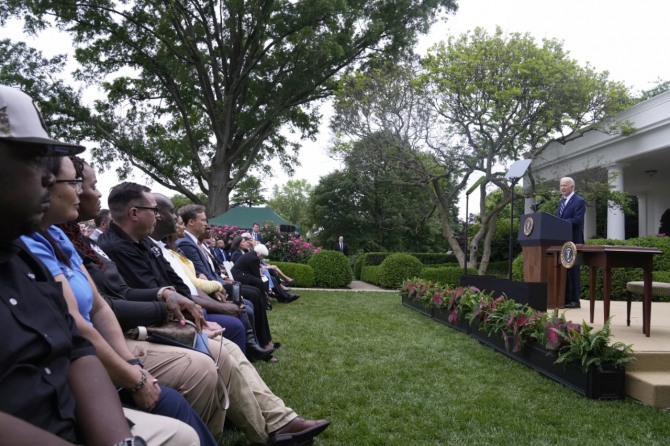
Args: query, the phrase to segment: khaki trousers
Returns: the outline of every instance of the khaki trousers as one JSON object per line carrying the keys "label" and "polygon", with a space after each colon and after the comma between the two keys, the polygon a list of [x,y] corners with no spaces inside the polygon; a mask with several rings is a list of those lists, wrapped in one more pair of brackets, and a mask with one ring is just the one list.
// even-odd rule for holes
{"label": "khaki trousers", "polygon": [[210,350],[219,363],[219,373],[227,386],[230,402],[227,417],[240,429],[246,434],[248,441],[265,444],[268,439],[268,434],[284,426],[298,416],[294,411],[287,407],[281,399],[272,393],[254,367],[247,359],[236,344],[222,337],[218,337],[209,341]]}
{"label": "khaki trousers", "polygon": [[144,362],[145,369],[158,380],[160,384],[180,392],[200,416],[214,436],[218,437],[223,431],[226,411],[226,390],[223,382],[217,373],[216,366],[212,358],[199,352],[183,348],[149,342],[126,339],[127,345],[133,354]]}
{"label": "khaki trousers", "polygon": [[196,431],[188,425],[178,420],[171,418],[130,409],[123,408],[124,414],[134,425],[131,430],[133,435],[140,436],[146,441],[149,446],[200,446],[200,441]]}

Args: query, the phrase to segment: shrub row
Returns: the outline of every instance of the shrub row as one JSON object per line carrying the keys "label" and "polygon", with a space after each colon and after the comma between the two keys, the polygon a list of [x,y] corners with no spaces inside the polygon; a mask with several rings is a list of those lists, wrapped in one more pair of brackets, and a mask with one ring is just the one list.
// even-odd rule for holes
{"label": "shrub row", "polygon": [[270,262],[277,266],[288,276],[295,279],[294,286],[299,287],[310,287],[339,288],[344,287],[350,284],[352,279],[352,271],[347,258],[340,252],[334,251],[323,250],[314,254],[310,259],[308,264],[284,262]]}
{"label": "shrub row", "polygon": [[[401,253],[390,255],[379,265],[363,266],[360,278],[362,281],[391,289],[397,289],[401,286],[403,282],[411,277],[419,277],[423,279],[439,283],[446,286],[458,286],[463,270],[458,266],[446,266],[432,267],[424,266],[417,258],[412,255]],[[476,270],[470,269],[468,274],[476,274]]]}
{"label": "shrub row", "polygon": [[[369,266],[380,266],[386,259],[386,258],[396,253],[388,252],[372,252],[359,255],[358,254],[353,267],[355,279],[365,280],[362,278],[363,268]],[[404,254],[408,254],[419,260],[423,265],[440,266],[452,265],[457,262],[455,256],[444,253],[401,253]]]}

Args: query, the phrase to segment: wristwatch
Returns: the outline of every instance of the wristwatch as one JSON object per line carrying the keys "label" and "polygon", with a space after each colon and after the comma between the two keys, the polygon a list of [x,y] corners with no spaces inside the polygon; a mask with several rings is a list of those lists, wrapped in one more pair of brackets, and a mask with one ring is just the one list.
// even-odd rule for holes
{"label": "wristwatch", "polygon": [[138,436],[133,436],[135,437],[127,438],[120,442],[116,443],[111,446],[148,446],[146,442],[143,438]]}

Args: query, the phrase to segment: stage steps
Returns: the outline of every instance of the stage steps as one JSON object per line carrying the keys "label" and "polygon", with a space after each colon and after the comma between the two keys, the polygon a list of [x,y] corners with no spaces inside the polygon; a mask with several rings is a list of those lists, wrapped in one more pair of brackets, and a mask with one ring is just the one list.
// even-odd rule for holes
{"label": "stage steps", "polygon": [[626,369],[626,393],[627,395],[652,407],[664,409],[670,408],[670,352],[635,352],[636,361],[629,363]]}

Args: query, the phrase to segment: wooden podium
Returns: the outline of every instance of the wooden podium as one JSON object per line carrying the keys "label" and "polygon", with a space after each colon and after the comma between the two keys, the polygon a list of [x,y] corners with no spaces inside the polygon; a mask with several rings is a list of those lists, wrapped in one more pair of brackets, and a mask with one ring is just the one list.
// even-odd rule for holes
{"label": "wooden podium", "polygon": [[[552,246],[561,245],[570,240],[572,236],[571,223],[544,212],[521,215],[518,236],[518,241],[522,246],[524,269],[524,282],[543,282],[547,284],[547,308],[556,308],[555,302],[558,302],[558,308],[564,308],[565,280],[565,268],[560,268],[557,273],[554,267],[553,255],[547,253],[547,249]],[[556,289],[553,285],[556,279],[560,282],[559,295],[555,297]],[[561,277],[555,277],[558,273]]]}

